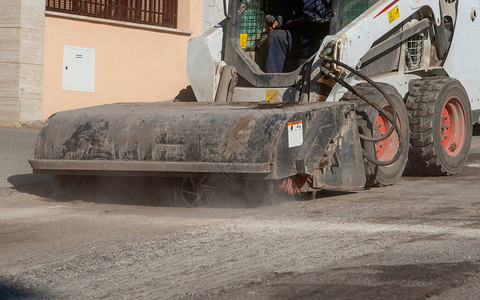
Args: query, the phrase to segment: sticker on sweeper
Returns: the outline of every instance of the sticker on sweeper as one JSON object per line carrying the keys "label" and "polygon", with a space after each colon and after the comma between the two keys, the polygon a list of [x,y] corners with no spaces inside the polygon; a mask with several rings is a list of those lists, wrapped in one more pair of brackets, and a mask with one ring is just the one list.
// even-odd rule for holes
{"label": "sticker on sweeper", "polygon": [[288,123],[288,140],[289,148],[290,148],[302,145],[303,141],[303,130],[302,121],[296,121]]}

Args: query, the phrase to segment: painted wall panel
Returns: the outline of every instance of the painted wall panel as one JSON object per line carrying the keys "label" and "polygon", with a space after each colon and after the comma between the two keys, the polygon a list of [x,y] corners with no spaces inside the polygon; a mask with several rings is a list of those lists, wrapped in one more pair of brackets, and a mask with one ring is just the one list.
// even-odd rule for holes
{"label": "painted wall panel", "polygon": [[63,61],[63,90],[77,91],[82,92],[94,92],[95,74],[95,49],[69,46],[64,46]]}

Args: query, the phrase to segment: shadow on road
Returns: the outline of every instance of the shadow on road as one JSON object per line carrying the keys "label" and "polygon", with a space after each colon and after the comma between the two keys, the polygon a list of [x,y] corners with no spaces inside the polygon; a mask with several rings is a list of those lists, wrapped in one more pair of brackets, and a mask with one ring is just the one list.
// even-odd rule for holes
{"label": "shadow on road", "polygon": [[131,177],[106,177],[84,176],[62,176],[27,174],[11,176],[7,179],[14,187],[17,191],[35,195],[58,202],[80,201],[102,203],[133,205],[158,206],[176,206],[171,182],[155,178]]}
{"label": "shadow on road", "polygon": [[[456,176],[463,177],[476,176],[480,177],[480,153],[471,153],[469,156],[466,164]],[[441,178],[441,176],[426,176],[419,173],[407,163],[407,165],[403,174],[403,177],[411,177],[415,178],[418,177],[426,178],[430,177],[437,178]]]}
{"label": "shadow on road", "polygon": [[[478,261],[467,261],[465,262],[386,265],[371,265],[347,268],[335,268],[316,272],[299,274],[295,273],[275,273],[267,282],[253,282],[248,286],[238,287],[227,292],[231,299],[240,299],[247,289],[258,298],[301,299],[424,299],[440,295],[446,291],[459,287],[469,280],[478,276],[480,269]],[[222,294],[218,296],[211,299],[224,298]]]}
{"label": "shadow on road", "polygon": [[4,281],[0,279],[0,299],[38,299],[43,298],[45,299],[49,298],[45,294],[15,283]]}

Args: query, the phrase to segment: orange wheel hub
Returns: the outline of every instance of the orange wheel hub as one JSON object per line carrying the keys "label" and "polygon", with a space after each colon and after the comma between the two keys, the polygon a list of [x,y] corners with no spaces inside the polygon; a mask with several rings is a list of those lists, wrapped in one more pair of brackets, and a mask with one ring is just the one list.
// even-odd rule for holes
{"label": "orange wheel hub", "polygon": [[[381,161],[387,161],[391,159],[395,156],[398,151],[399,147],[399,141],[398,134],[395,129],[390,136],[384,140],[375,143],[375,150],[377,159]],[[389,131],[392,125],[386,116],[379,113],[375,119],[374,132],[374,138],[383,137]],[[389,113],[392,113],[392,110],[390,106],[386,106],[382,108]],[[400,123],[398,127],[400,131]],[[397,123],[398,121],[398,114],[397,116]]]}
{"label": "orange wheel hub", "polygon": [[466,127],[466,121],[465,112],[463,106],[460,101],[456,98],[452,96],[445,104],[442,111],[440,126],[440,134],[442,145],[447,154],[451,156],[457,156],[462,149],[464,145],[465,141]]}

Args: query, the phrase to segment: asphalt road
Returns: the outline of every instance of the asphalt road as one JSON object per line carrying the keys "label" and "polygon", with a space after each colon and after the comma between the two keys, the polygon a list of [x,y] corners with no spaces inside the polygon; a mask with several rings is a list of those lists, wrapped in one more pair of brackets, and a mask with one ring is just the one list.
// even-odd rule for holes
{"label": "asphalt road", "polygon": [[236,194],[220,199],[215,207],[192,209],[179,207],[171,201],[164,182],[157,179],[115,180],[106,178],[65,184],[50,176],[32,175],[26,160],[32,156],[37,130],[0,129],[0,299],[34,298],[61,299],[119,298],[210,299],[425,299],[478,299],[480,292],[480,137],[475,137],[467,166],[457,176],[441,177],[425,177],[405,176],[395,186],[350,193],[322,192],[316,200],[296,201],[262,193],[248,199]]}
{"label": "asphalt road", "polygon": [[[33,158],[34,147],[39,130],[33,129],[26,129],[4,128],[0,128],[0,188],[13,187],[12,183],[8,182],[8,177],[21,174],[31,174],[32,171],[27,161],[27,159]],[[23,176],[21,184],[27,184],[31,182],[37,182],[44,179],[44,176]]]}

